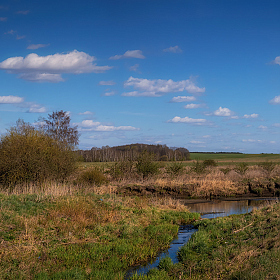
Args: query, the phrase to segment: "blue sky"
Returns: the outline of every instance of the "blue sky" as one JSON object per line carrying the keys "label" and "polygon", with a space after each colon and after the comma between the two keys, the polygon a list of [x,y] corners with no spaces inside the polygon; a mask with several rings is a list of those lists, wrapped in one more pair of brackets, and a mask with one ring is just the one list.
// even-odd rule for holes
{"label": "blue sky", "polygon": [[32,123],[56,110],[68,111],[74,125],[78,125],[80,133],[80,148],[87,149],[94,147],[122,145],[132,143],[165,144],[172,147],[184,147],[192,151],[222,151],[252,153],[280,153],[280,1],[200,0],[122,0],[38,1],[2,0],[0,6],[0,36],[1,40],[0,63],[0,133],[4,133],[20,118]]}

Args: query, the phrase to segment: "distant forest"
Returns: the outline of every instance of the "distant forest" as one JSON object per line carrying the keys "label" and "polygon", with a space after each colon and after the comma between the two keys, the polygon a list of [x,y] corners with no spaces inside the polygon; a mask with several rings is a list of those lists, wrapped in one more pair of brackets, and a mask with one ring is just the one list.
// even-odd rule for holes
{"label": "distant forest", "polygon": [[98,148],[94,147],[89,150],[78,150],[77,152],[80,157],[86,162],[116,162],[126,160],[136,160],[143,151],[146,151],[150,153],[154,154],[155,161],[181,161],[190,160],[190,153],[188,149],[184,148],[170,148],[165,145],[154,145],[140,144],[136,143],[138,144],[134,144],[119,146],[112,147],[106,146],[101,147],[103,148]]}

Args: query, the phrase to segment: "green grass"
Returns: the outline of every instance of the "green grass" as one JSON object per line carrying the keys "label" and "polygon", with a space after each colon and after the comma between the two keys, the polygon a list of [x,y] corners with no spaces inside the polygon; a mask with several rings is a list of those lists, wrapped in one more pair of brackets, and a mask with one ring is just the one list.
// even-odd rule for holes
{"label": "green grass", "polygon": [[[255,165],[261,162],[268,162],[272,161],[273,162],[280,163],[280,154],[221,154],[217,153],[213,154],[199,153],[190,153],[191,160],[182,162],[182,166],[193,166],[193,161],[197,161],[212,160],[216,161],[219,166],[228,165],[234,165],[241,162],[245,162],[251,165]],[[78,165],[81,169],[86,169],[94,167],[100,168],[102,170],[112,167],[115,164],[112,162],[79,162]],[[165,162],[159,162],[161,166],[169,166],[175,163],[173,161],[169,162],[163,161]]]}
{"label": "green grass", "polygon": [[6,195],[0,194],[0,255],[1,259],[0,266],[0,279],[123,279],[128,267],[148,260],[157,256],[158,252],[167,248],[178,232],[179,224],[184,223],[189,223],[193,220],[198,218],[199,214],[186,211],[164,210],[159,209],[152,203],[140,198],[122,198],[108,195],[100,196],[93,194],[77,194],[72,196],[54,197],[38,195]]}
{"label": "green grass", "polygon": [[209,220],[202,220],[195,223],[198,229],[189,242],[181,248],[178,255],[180,260],[178,264],[170,264],[170,261],[164,260],[162,265],[158,269],[154,269],[145,276],[134,276],[133,280],[147,279],[160,279],[160,275],[164,275],[164,279],[220,279],[229,280],[238,279],[249,280],[279,279],[280,271],[280,222],[279,218],[280,214],[280,203],[271,205],[244,215],[233,215],[228,217]]}

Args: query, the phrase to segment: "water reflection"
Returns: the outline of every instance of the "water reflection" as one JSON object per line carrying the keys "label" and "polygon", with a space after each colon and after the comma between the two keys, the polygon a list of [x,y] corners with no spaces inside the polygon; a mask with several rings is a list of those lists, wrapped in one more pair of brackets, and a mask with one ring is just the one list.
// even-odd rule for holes
{"label": "water reflection", "polygon": [[234,214],[242,214],[247,213],[251,211],[255,208],[257,208],[267,203],[272,200],[275,200],[275,198],[259,198],[257,199],[251,199],[231,201],[227,200],[228,201],[215,200],[197,203],[185,203],[189,208],[191,212],[196,212],[200,213],[202,218],[212,218],[223,217]]}
{"label": "water reflection", "polygon": [[[200,213],[202,218],[206,218],[210,219],[212,218],[223,217],[234,214],[243,214],[248,213],[254,209],[269,203],[276,200],[276,198],[260,198],[256,199],[236,200],[218,200],[204,201],[197,203],[191,203],[194,201],[187,200],[182,202],[189,207],[190,212],[196,212]],[[180,227],[177,238],[173,240],[168,250],[160,253],[156,260],[145,265],[131,268],[127,273],[125,278],[128,279],[136,273],[141,274],[146,274],[150,269],[158,266],[160,260],[166,256],[168,256],[172,259],[173,263],[178,263],[177,254],[180,247],[187,243],[191,236],[196,230],[192,225],[184,225]]]}

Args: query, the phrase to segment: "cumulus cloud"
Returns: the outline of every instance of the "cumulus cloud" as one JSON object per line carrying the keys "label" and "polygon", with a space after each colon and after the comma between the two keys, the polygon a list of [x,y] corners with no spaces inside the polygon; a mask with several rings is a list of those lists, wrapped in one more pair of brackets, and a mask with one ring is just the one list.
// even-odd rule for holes
{"label": "cumulus cloud", "polygon": [[106,92],[102,95],[107,96],[112,96],[116,94],[116,91],[109,91],[107,92]]}
{"label": "cumulus cloud", "polygon": [[233,113],[230,109],[226,108],[219,107],[219,109],[213,112],[215,113],[212,113],[216,116],[228,117],[233,115]]}
{"label": "cumulus cloud", "polygon": [[22,11],[17,11],[16,14],[20,14],[25,15],[29,14],[31,12],[28,10],[20,10]]}
{"label": "cumulus cloud", "polygon": [[12,57],[7,59],[0,63],[0,69],[5,70],[9,73],[19,74],[19,78],[25,79],[30,81],[39,82],[60,82],[65,80],[61,76],[62,73],[70,73],[75,74],[90,73],[92,72],[97,73],[101,73],[107,71],[113,67],[107,66],[98,66],[92,63],[96,58],[85,53],[75,50],[65,54],[64,53],[45,56],[39,56],[34,53],[32,53],[25,57]]}
{"label": "cumulus cloud", "polygon": [[104,85],[108,86],[115,85],[115,82],[111,80],[109,81],[101,81],[100,80],[99,85]]}
{"label": "cumulus cloud", "polygon": [[15,96],[10,95],[8,96],[0,96],[0,104],[16,104],[21,103],[25,100],[21,97]]}
{"label": "cumulus cloud", "polygon": [[195,144],[203,144],[206,142],[193,140],[188,143]]}
{"label": "cumulus cloud", "polygon": [[[280,95],[278,96],[276,96],[271,100],[270,101],[271,104],[280,104]],[[279,59],[280,61],[280,56]],[[280,62],[279,63],[280,65]]]}
{"label": "cumulus cloud", "polygon": [[262,140],[248,139],[243,139],[242,142],[254,143],[258,142],[256,143],[262,143],[263,141]]}
{"label": "cumulus cloud", "polygon": [[257,128],[264,130],[267,129],[267,126],[261,125]]}
{"label": "cumulus cloud", "polygon": [[256,114],[255,113],[248,115],[246,114],[242,117],[246,118],[258,118],[259,116],[259,114]]}
{"label": "cumulus cloud", "polygon": [[14,30],[10,30],[4,33],[5,35],[10,34],[12,35],[16,33],[16,31]]}
{"label": "cumulus cloud", "polygon": [[93,115],[93,112],[89,111],[84,111],[86,112],[79,113],[79,115]]}
{"label": "cumulus cloud", "polygon": [[274,59],[276,60],[273,60],[273,63],[278,64],[280,65],[280,56],[279,56]]}
{"label": "cumulus cloud", "polygon": [[38,104],[31,104],[31,105],[27,112],[30,113],[43,113],[47,112],[47,111],[46,107],[42,106]]}
{"label": "cumulus cloud", "polygon": [[124,83],[124,87],[133,87],[136,91],[128,93],[124,93],[123,96],[143,96],[158,97],[171,92],[179,92],[186,91],[192,94],[205,92],[205,88],[200,88],[190,79],[180,81],[176,82],[170,79],[168,80],[164,80],[160,79],[152,80],[137,78],[131,77]]}
{"label": "cumulus cloud", "polygon": [[99,122],[95,122],[91,120],[85,120],[78,124],[82,129],[84,131],[94,131],[103,132],[122,131],[132,131],[139,130],[139,128],[136,128],[132,126],[118,126],[118,127],[111,125],[104,125]]}
{"label": "cumulus cloud", "polygon": [[16,38],[18,40],[24,39],[26,36],[24,35],[21,36],[17,35]]}
{"label": "cumulus cloud", "polygon": [[179,102],[187,102],[194,101],[197,99],[193,96],[176,96],[178,97],[173,97],[170,102],[176,103]]}
{"label": "cumulus cloud", "polygon": [[145,56],[143,55],[141,50],[130,50],[126,51],[123,55],[116,55],[109,58],[109,59],[114,60],[122,59],[127,58],[132,58],[145,59]]}
{"label": "cumulus cloud", "polygon": [[130,71],[135,71],[136,72],[138,70],[139,64],[136,64],[130,67],[129,68]]}
{"label": "cumulus cloud", "polygon": [[50,45],[51,44],[32,44],[28,46],[27,49],[32,49],[32,50],[46,47]]}
{"label": "cumulus cloud", "polygon": [[204,124],[207,122],[206,119],[195,119],[187,117],[182,118],[177,116],[167,122],[176,123],[186,123],[199,125]]}
{"label": "cumulus cloud", "polygon": [[162,51],[165,52],[178,53],[182,53],[182,52],[181,48],[177,45],[176,46],[167,48]]}
{"label": "cumulus cloud", "polygon": [[185,105],[184,108],[187,109],[193,109],[200,108],[203,106],[200,104],[196,104],[190,103],[192,104]]}

